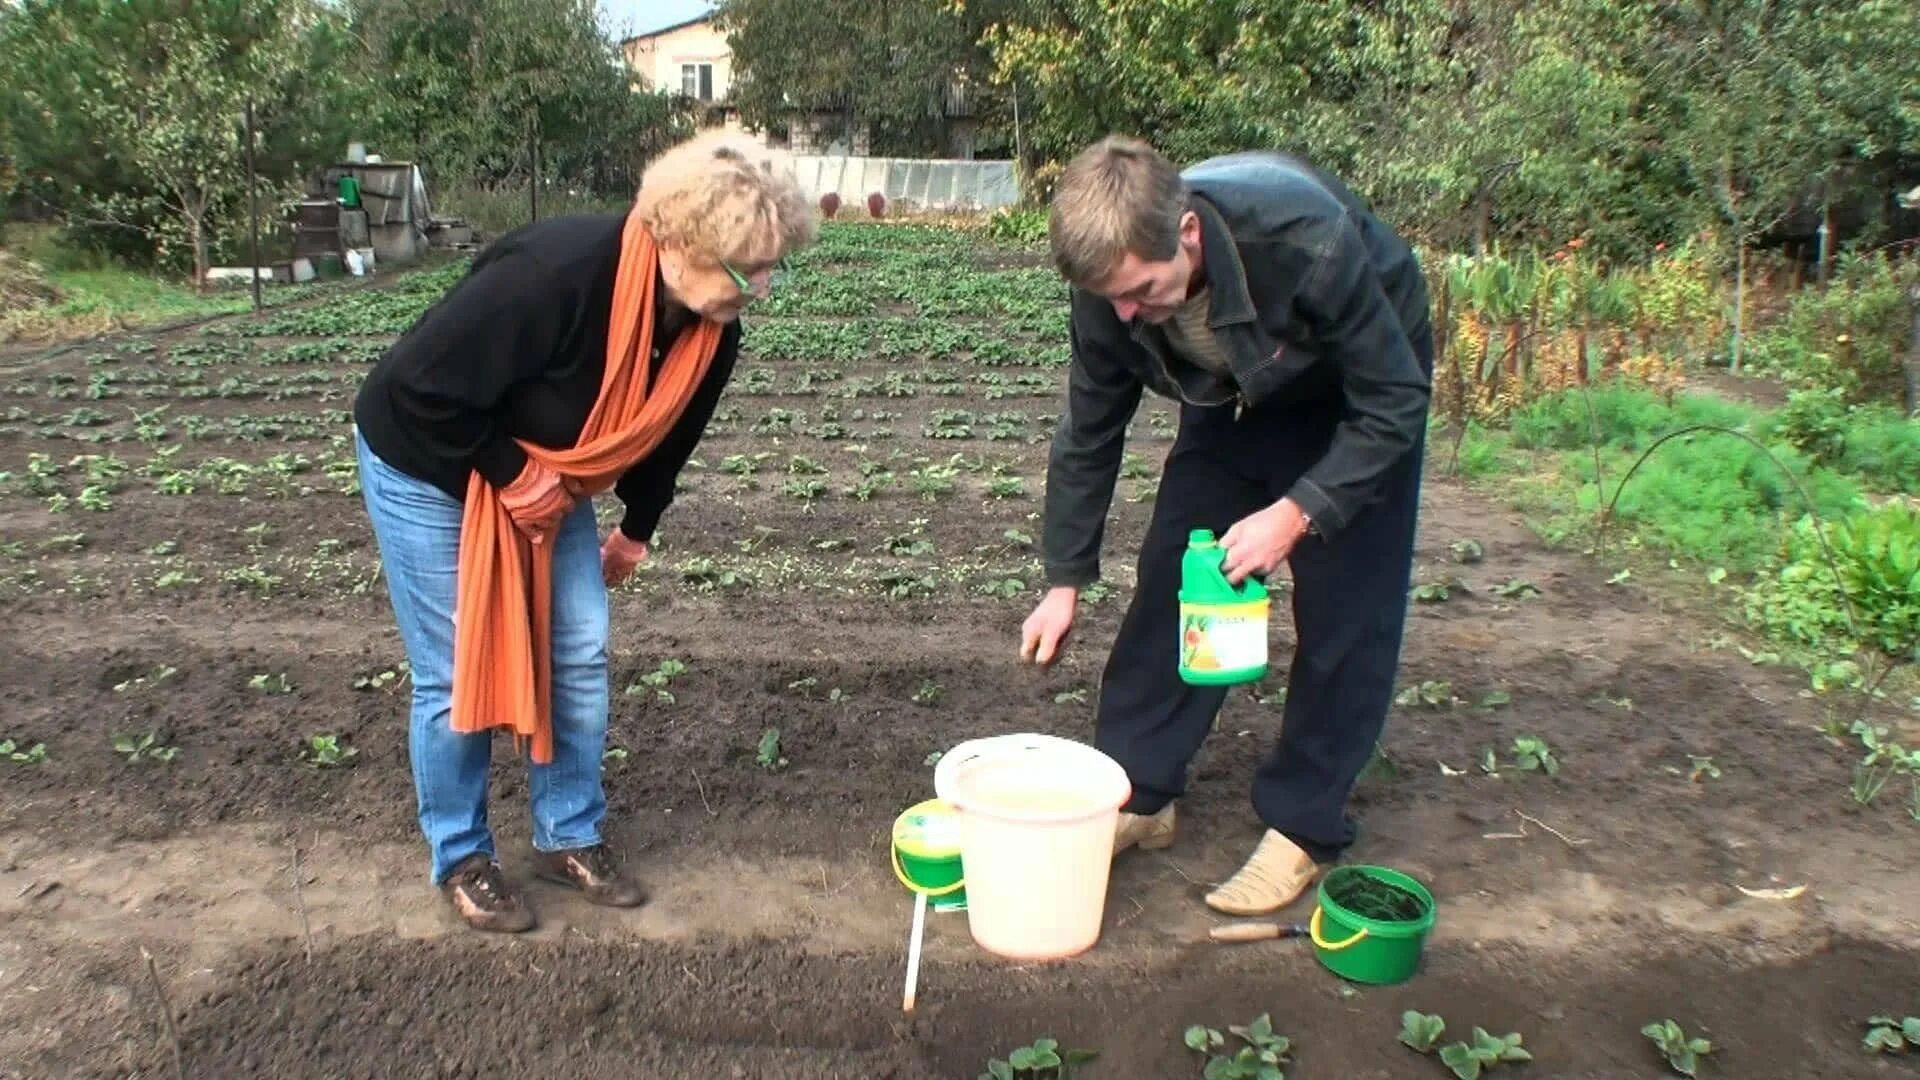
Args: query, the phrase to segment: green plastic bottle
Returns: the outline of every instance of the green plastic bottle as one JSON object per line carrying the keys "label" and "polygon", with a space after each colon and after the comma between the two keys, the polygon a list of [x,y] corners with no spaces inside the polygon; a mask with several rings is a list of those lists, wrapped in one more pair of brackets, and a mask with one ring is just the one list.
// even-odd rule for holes
{"label": "green plastic bottle", "polygon": [[1270,599],[1263,583],[1250,576],[1236,588],[1228,582],[1223,569],[1225,553],[1210,530],[1192,530],[1182,564],[1182,581],[1179,597],[1181,614],[1178,671],[1183,681],[1195,685],[1229,685],[1255,681],[1266,674],[1268,663],[1268,622]]}

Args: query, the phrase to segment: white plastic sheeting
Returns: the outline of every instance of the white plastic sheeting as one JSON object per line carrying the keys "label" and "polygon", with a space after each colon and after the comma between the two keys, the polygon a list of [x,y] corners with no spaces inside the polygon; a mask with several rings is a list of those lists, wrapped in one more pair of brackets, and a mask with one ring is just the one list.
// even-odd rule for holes
{"label": "white plastic sheeting", "polygon": [[882,192],[890,204],[900,203],[927,210],[989,210],[1018,203],[1020,192],[1014,162],[1007,160],[910,159],[850,156],[794,155],[790,158],[799,181],[815,199],[830,191],[838,193],[845,207],[863,207],[870,192]]}

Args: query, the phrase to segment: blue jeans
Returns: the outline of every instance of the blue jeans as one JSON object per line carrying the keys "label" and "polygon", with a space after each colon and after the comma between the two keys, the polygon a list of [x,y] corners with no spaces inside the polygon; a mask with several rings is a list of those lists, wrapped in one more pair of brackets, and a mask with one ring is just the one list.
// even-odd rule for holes
{"label": "blue jeans", "polygon": [[[477,853],[495,854],[487,816],[488,776],[493,735],[455,733],[450,725],[458,551],[464,506],[434,486],[395,469],[375,455],[355,430],[360,485],[377,543],[392,604],[411,668],[412,691],[409,748],[419,822],[431,849],[431,880],[441,884],[460,861]],[[529,764],[534,846],[543,852],[597,845],[606,808],[601,772],[609,706],[608,603],[600,566],[598,531],[591,502],[583,499],[566,518],[554,540],[552,653],[554,757],[550,764]]]}

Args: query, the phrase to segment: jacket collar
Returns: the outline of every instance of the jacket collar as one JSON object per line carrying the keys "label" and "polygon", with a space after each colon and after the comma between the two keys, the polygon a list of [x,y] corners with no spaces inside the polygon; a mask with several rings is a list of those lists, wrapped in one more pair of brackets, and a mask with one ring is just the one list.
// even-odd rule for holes
{"label": "jacket collar", "polygon": [[1211,293],[1209,327],[1254,321],[1255,314],[1245,271],[1235,240],[1221,214],[1208,199],[1196,193],[1190,193],[1189,204],[1200,219],[1203,266]]}

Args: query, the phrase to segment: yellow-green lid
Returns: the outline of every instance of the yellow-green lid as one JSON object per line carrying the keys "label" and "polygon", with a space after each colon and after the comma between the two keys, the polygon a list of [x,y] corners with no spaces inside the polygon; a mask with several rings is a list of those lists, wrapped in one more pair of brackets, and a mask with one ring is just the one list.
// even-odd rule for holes
{"label": "yellow-green lid", "polygon": [[924,859],[938,859],[957,858],[961,852],[960,823],[957,810],[940,798],[925,800],[909,808],[896,819],[892,835],[893,845],[904,855]]}

